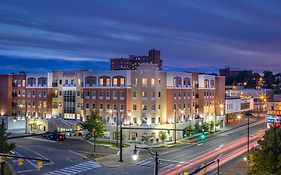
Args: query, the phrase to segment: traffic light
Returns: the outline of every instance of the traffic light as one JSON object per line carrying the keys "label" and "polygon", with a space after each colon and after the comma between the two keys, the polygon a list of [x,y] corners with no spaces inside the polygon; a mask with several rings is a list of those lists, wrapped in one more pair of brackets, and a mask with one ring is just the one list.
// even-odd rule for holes
{"label": "traffic light", "polygon": [[206,138],[206,137],[205,133],[201,133],[200,135],[200,139],[203,140],[207,139]]}
{"label": "traffic light", "polygon": [[4,161],[4,157],[2,156],[0,156],[0,163],[3,163]]}
{"label": "traffic light", "polygon": [[43,162],[40,160],[38,160],[37,163],[37,168],[40,169],[43,167]]}
{"label": "traffic light", "polygon": [[94,134],[95,136],[96,132],[96,128],[93,128],[92,130],[92,134]]}
{"label": "traffic light", "polygon": [[24,163],[24,159],[20,158],[18,160],[18,166],[22,166]]}

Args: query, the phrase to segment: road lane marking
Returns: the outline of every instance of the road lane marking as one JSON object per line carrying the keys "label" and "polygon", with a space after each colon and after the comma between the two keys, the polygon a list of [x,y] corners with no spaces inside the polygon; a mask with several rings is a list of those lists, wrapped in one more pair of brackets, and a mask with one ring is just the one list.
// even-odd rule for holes
{"label": "road lane marking", "polygon": [[[32,152],[40,156],[45,159],[50,160],[46,157],[43,155],[35,151],[30,149],[31,148],[28,148],[19,144],[17,144],[17,146],[23,148]],[[51,161],[50,163],[53,163],[53,161],[49,160]]]}
{"label": "road lane marking", "polygon": [[[37,165],[34,165],[30,160],[26,159],[27,163],[28,162],[37,169]],[[23,155],[15,151],[14,152],[20,156],[24,156]]]}
{"label": "road lane marking", "polygon": [[86,162],[71,166],[61,169],[50,172],[49,172],[43,175],[72,175],[84,172],[89,170],[94,169],[101,167],[101,165],[96,162],[92,161],[88,161]]}

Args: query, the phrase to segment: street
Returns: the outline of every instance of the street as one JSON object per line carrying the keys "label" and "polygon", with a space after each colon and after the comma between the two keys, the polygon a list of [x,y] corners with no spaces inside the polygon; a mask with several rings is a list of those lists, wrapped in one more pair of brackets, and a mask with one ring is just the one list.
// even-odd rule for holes
{"label": "street", "polygon": [[[17,164],[17,160],[7,160],[13,167],[14,171],[20,174],[48,174],[59,174],[60,171],[64,171],[69,170],[69,172],[74,174],[80,173],[94,169],[100,167],[100,164],[90,160],[85,156],[79,153],[84,152],[90,152],[93,150],[93,146],[85,141],[72,139],[67,139],[64,141],[59,142],[45,139],[40,137],[36,137],[32,138],[13,139],[12,142],[16,143],[17,146],[15,152],[18,155],[33,157],[38,157],[47,159],[51,160],[51,163],[43,163],[43,169],[37,169],[37,161],[25,161],[24,165],[20,167]],[[99,152],[105,151],[115,153],[110,149],[104,147],[100,151],[100,147],[96,147]]]}
{"label": "street", "polygon": [[[24,166],[20,167],[17,165],[17,161],[9,160],[9,162],[13,167],[17,174],[32,174],[36,175],[41,174],[51,175],[60,174],[68,175],[79,174],[105,174],[109,175],[138,174],[153,174],[154,164],[154,160],[151,158],[121,167],[115,168],[110,168],[104,167],[99,163],[89,159],[80,153],[83,152],[90,152],[93,150],[93,146],[85,141],[72,139],[67,139],[61,142],[46,140],[40,137],[33,138],[26,138],[16,139],[12,140],[18,145],[15,151],[16,154],[25,156],[45,158],[51,160],[51,163],[44,163],[42,169],[37,169],[37,163],[33,161],[25,161]],[[201,166],[201,163],[207,163],[215,159],[220,156],[220,161],[221,169],[233,161],[237,161],[236,157],[240,156],[247,151],[247,126],[236,128],[216,135],[210,136],[205,140],[176,146],[176,147],[158,151],[160,155],[159,173],[160,175],[171,174],[179,174],[186,171],[190,172]],[[250,146],[254,146],[256,144],[256,140],[261,137],[266,124],[259,122],[249,125],[251,126],[250,139]],[[97,147],[98,152],[104,152],[114,154],[118,151],[105,147]],[[217,173],[217,165],[215,164],[207,168],[208,174],[212,174]]]}

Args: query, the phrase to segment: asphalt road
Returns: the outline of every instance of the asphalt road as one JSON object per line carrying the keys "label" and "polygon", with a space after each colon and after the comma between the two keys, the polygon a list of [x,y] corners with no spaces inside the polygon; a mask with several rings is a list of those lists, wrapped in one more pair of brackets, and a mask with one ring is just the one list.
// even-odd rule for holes
{"label": "asphalt road", "polygon": [[[76,174],[91,175],[95,174],[100,175],[124,175],[128,174],[133,175],[140,175],[144,174],[148,175],[153,174],[154,165],[154,161],[152,158],[144,160],[133,165],[128,165],[124,167],[116,168],[107,168],[102,166],[96,162],[92,161],[80,154],[80,152],[90,152],[93,150],[93,146],[83,141],[78,140],[68,139],[62,142],[57,142],[44,140],[40,137],[36,138],[24,138],[11,140],[17,144],[16,153],[24,156],[45,158],[51,160],[51,163],[45,163],[42,169],[38,170],[35,161],[25,161],[24,166],[18,167],[17,161],[9,160],[17,174],[27,175],[39,175],[43,174],[50,175],[72,175]],[[181,172],[193,170],[201,165],[201,163],[207,163],[222,154],[226,155],[234,151],[242,148],[247,149],[245,139],[243,140],[247,134],[247,126],[224,132],[223,134],[208,137],[206,141],[196,143],[181,145],[174,148],[159,151],[160,157],[160,163],[159,170],[160,174],[180,174]],[[260,131],[266,128],[265,123],[254,126],[251,127],[252,142],[254,145],[254,136]],[[98,152],[105,152],[116,153],[116,151],[103,147],[98,147]],[[221,169],[237,160],[234,158],[221,165]],[[214,170],[209,173],[212,174],[217,170]],[[188,162],[194,159],[194,163]],[[202,161],[200,161],[200,156],[202,157]]]}
{"label": "asphalt road", "polygon": [[[216,136],[208,138],[211,140],[207,140],[201,143],[195,143],[187,145],[180,146],[176,148],[166,151],[164,150],[160,152],[160,175],[169,174],[179,174],[183,172],[193,170],[199,167],[202,163],[206,163],[216,158],[222,154],[227,155],[233,151],[240,149],[247,150],[247,138],[246,140],[247,132],[247,126],[225,132]],[[139,162],[135,165],[130,165],[126,167],[122,168],[110,169],[100,168],[95,171],[99,174],[117,175],[128,174],[132,175],[143,174],[150,175],[148,174],[153,174],[154,164],[154,159],[148,159],[143,161]],[[267,129],[264,123],[251,127],[250,132],[251,137],[253,141],[251,141],[252,145],[254,143],[255,135],[262,130]],[[221,169],[224,169],[224,166],[234,163],[231,161],[237,161],[235,157],[234,157],[221,166]],[[240,145],[232,147],[231,142],[239,140]],[[187,164],[192,164],[186,168],[180,171],[172,171],[177,170],[184,166],[189,165]],[[207,160],[205,159],[212,150],[213,155],[208,158]],[[189,162],[190,160],[196,160],[196,163]],[[215,170],[211,172],[208,174],[213,174]],[[224,150],[224,147],[227,147],[228,144],[228,148]],[[196,159],[201,156],[198,161]],[[203,161],[200,161],[201,157]],[[244,142],[242,141],[244,137]],[[217,151],[219,154],[216,154]]]}
{"label": "asphalt road", "polygon": [[[93,152],[93,146],[85,141],[72,139],[67,139],[64,141],[53,141],[40,137],[33,137],[31,138],[12,139],[11,142],[16,143],[17,147],[16,146],[15,154],[23,156],[42,158],[46,159],[51,160],[51,163],[45,162],[43,164],[43,168],[39,170],[37,167],[37,162],[28,160],[24,161],[24,166],[18,166],[18,161],[10,159],[8,161],[12,166],[14,170],[17,174],[30,175],[46,174],[48,173],[59,174],[57,170],[79,174],[79,173],[83,173],[100,167],[98,163],[91,161],[80,152]],[[101,147],[97,146],[97,151],[102,152],[115,153],[118,151],[110,149],[106,147]]]}

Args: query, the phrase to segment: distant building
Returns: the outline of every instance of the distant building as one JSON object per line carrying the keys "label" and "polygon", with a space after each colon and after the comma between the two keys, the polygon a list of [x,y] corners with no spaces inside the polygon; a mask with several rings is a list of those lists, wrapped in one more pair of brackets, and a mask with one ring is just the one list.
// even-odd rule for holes
{"label": "distant building", "polygon": [[137,70],[137,69],[140,65],[141,64],[155,64],[158,66],[159,70],[162,70],[162,64],[163,62],[160,57],[160,52],[159,50],[151,49],[153,50],[149,50],[148,55],[142,56],[130,55],[129,58],[115,58],[110,60],[111,62],[111,70]]}
{"label": "distant building", "polygon": [[224,69],[219,69],[219,75],[222,76],[239,75],[237,74],[240,74],[238,73],[242,71],[238,70],[232,70],[228,67]]}

